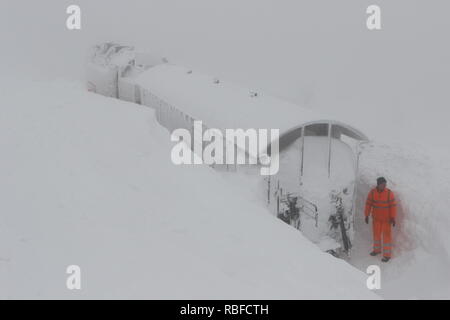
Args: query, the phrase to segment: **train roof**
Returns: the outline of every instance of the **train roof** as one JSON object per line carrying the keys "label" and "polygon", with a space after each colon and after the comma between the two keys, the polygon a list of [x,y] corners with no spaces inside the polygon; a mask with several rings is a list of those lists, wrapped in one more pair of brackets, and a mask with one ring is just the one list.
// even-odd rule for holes
{"label": "train roof", "polygon": [[344,123],[326,118],[315,112],[284,100],[262,93],[249,90],[235,85],[227,81],[221,81],[210,76],[199,73],[183,67],[167,64],[163,64],[151,68],[137,76],[135,80],[140,86],[197,120],[202,120],[208,127],[222,130],[241,128],[245,130],[250,128],[261,129],[280,129],[280,138],[285,134],[309,124],[318,123],[331,123],[342,127],[349,135],[358,140],[367,140],[366,136],[358,130]]}

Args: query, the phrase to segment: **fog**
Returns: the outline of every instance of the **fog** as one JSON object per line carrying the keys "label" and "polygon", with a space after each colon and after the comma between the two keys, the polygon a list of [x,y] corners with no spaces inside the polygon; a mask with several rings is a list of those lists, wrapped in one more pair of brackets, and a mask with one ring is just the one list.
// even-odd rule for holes
{"label": "fog", "polygon": [[[2,77],[57,78],[83,80],[83,65],[88,47],[96,42],[113,41],[148,49],[174,63],[183,65],[269,93],[319,111],[331,117],[337,116],[355,124],[371,138],[383,141],[408,141],[449,148],[447,122],[449,117],[450,47],[448,40],[450,31],[450,3],[445,0],[426,1],[422,0],[373,1],[359,0],[324,1],[276,0],[129,0],[125,1],[87,0],[70,1],[56,0],[27,1],[21,0],[2,0],[0,7],[0,26]],[[82,31],[70,31],[66,29],[66,7],[72,4],[80,5],[82,12]],[[382,31],[369,31],[366,27],[366,7],[371,4],[380,5],[382,12]]]}

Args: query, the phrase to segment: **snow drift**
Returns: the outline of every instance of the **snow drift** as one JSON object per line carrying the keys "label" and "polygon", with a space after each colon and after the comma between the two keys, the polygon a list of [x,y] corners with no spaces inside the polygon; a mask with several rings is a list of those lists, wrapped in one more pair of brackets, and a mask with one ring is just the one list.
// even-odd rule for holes
{"label": "snow drift", "polygon": [[397,225],[394,229],[394,258],[388,265],[382,265],[384,278],[384,287],[380,294],[387,298],[450,298],[450,276],[448,271],[450,267],[450,218],[447,211],[450,206],[450,199],[447,194],[450,189],[450,154],[447,150],[411,144],[386,144],[373,142],[364,146],[360,161],[359,210],[360,214],[357,218],[357,236],[355,252],[352,263],[364,270],[368,265],[378,260],[368,256],[371,244],[371,229],[363,223],[363,208],[367,194],[378,176],[385,176],[388,181],[388,185],[396,194],[398,205]]}
{"label": "snow drift", "polygon": [[[2,165],[0,169],[0,298],[255,298],[293,299],[304,298],[377,298],[366,287],[366,276],[343,261],[321,252],[298,232],[271,216],[260,199],[257,182],[249,177],[229,176],[206,167],[176,167],[170,161],[169,134],[157,124],[150,109],[88,93],[80,86],[61,81],[47,84],[37,82],[17,83],[8,80],[9,84],[3,83],[2,106],[0,110],[0,143],[2,147]],[[65,287],[67,265],[78,264],[82,271],[82,291],[72,292]]]}
{"label": "snow drift", "polygon": [[[168,2],[163,0],[144,1],[79,1],[87,17],[80,32],[68,32],[64,27],[66,3],[50,0],[34,1],[1,1],[0,19],[4,66],[0,94],[1,167],[0,172],[0,297],[77,297],[172,296],[195,297],[208,285],[210,296],[248,296],[256,292],[254,283],[264,282],[256,274],[248,276],[248,282],[232,282],[240,273],[231,269],[240,263],[256,270],[257,262],[273,269],[260,294],[273,297],[283,290],[283,295],[312,297],[323,285],[321,297],[340,296],[339,288],[355,295],[361,293],[352,286],[355,273],[328,257],[321,258],[320,274],[308,273],[319,254],[303,241],[295,248],[288,240],[304,238],[277,223],[263,224],[263,209],[237,211],[242,219],[255,212],[255,222],[243,226],[247,229],[224,238],[227,216],[239,228],[234,212],[213,206],[225,228],[216,229],[210,241],[215,248],[232,248],[242,255],[241,240],[253,237],[259,252],[221,265],[211,258],[199,259],[188,265],[170,257],[184,254],[191,257],[200,257],[178,243],[193,244],[183,233],[192,235],[194,227],[170,229],[175,214],[182,227],[182,213],[173,200],[177,192],[189,199],[188,204],[211,209],[211,205],[201,194],[205,187],[186,185],[175,172],[186,171],[173,167],[165,173],[172,188],[170,202],[159,199],[162,173],[150,166],[160,159],[151,147],[160,144],[152,136],[161,131],[143,123],[152,116],[146,111],[123,111],[126,104],[97,97],[91,98],[65,83],[48,85],[27,81],[11,83],[11,76],[23,71],[23,79],[59,76],[82,79],[83,56],[89,46],[100,40],[115,39],[143,46],[168,57],[172,61],[259,89],[356,124],[375,139],[419,141],[423,146],[373,144],[362,156],[360,202],[378,174],[386,176],[401,202],[396,232],[394,259],[383,268],[382,293],[386,298],[448,297],[449,243],[448,191],[450,179],[447,125],[449,114],[448,76],[450,46],[444,40],[449,29],[448,1],[433,5],[419,0],[383,1],[382,6],[387,28],[380,34],[368,34],[365,28],[365,4],[350,1],[332,3],[292,1],[281,5],[276,1],[224,1],[220,3],[205,0]],[[363,270],[369,265],[380,261],[367,256],[371,243],[370,229],[360,219],[351,263]],[[83,265],[83,289],[81,293],[66,292],[64,268],[71,262]],[[228,189],[247,191],[241,184],[232,182],[223,197],[238,195]],[[166,208],[162,213],[174,211],[166,216],[151,211],[151,203]],[[426,150],[425,145],[443,146],[446,150]],[[168,227],[152,237],[149,229]],[[312,256],[298,257],[295,253],[303,249]],[[187,172],[198,170],[210,177],[207,169],[191,168]],[[264,224],[272,237],[261,236]],[[333,275],[344,269],[342,279]],[[278,262],[272,256],[291,259]],[[270,284],[278,289],[268,294]],[[317,283],[311,290],[312,277]],[[38,70],[38,77],[29,70]],[[148,196],[154,189],[157,196]]]}

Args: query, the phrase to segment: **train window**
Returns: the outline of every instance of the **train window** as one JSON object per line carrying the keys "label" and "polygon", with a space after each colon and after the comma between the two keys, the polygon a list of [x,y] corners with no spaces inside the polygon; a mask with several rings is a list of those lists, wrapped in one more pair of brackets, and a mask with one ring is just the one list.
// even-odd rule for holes
{"label": "train window", "polygon": [[312,124],[305,127],[305,136],[328,136],[328,132],[329,124],[327,123],[319,123],[315,124]]}
{"label": "train window", "polygon": [[332,134],[331,134],[333,138],[338,139],[350,146],[353,150],[356,150],[357,144],[358,146],[360,140],[358,136],[353,132],[347,128],[339,125],[333,125],[332,128]]}

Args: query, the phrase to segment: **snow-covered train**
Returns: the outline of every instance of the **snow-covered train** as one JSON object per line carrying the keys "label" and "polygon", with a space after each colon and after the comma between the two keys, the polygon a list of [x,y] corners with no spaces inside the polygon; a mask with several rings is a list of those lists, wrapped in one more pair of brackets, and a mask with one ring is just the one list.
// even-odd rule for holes
{"label": "snow-covered train", "polygon": [[[279,129],[279,154],[280,168],[276,175],[265,177],[264,182],[268,206],[279,218],[300,230],[323,250],[339,256],[350,253],[354,232],[353,227],[354,223],[356,184],[358,173],[358,145],[368,138],[360,131],[345,123],[325,118],[299,106],[265,94],[249,90],[220,79],[201,74],[189,69],[170,64],[166,59],[156,58],[147,53],[137,51],[132,47],[109,43],[94,47],[88,63],[88,89],[93,92],[154,108],[159,123],[170,131],[180,128],[194,131],[194,120],[201,120],[206,128],[227,129],[247,129],[252,128]],[[213,167],[231,171],[252,170],[249,166],[212,165]],[[270,141],[266,149],[270,152]]]}

